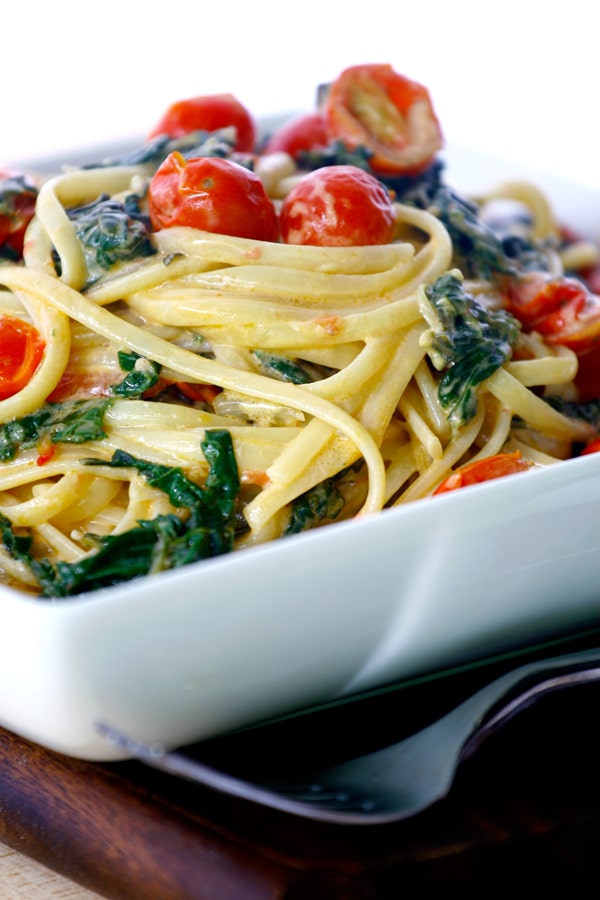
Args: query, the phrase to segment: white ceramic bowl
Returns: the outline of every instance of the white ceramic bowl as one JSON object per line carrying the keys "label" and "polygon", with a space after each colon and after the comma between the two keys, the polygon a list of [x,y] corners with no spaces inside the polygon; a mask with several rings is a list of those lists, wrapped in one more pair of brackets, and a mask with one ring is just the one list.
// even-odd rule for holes
{"label": "white ceramic bowl", "polygon": [[[102,720],[144,743],[161,742],[170,748],[356,692],[449,669],[600,625],[600,453],[423,501],[356,522],[348,522],[81,597],[57,601],[37,600],[0,586],[0,724],[53,749],[82,758],[109,760],[123,755],[97,733],[97,723]],[[600,199],[594,192],[553,179],[549,185],[558,212],[589,232],[600,220]],[[449,178],[457,187],[477,190],[515,170],[460,150],[449,150]]]}

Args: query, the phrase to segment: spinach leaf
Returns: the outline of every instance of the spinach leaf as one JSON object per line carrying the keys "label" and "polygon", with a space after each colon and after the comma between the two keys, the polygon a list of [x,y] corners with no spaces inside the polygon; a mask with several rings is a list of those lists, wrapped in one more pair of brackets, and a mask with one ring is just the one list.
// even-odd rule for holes
{"label": "spinach leaf", "polygon": [[314,381],[315,379],[307,367],[298,362],[288,357],[272,354],[265,351],[255,350],[252,354],[260,364],[262,368],[268,375],[276,377],[280,380],[297,384],[306,384]]}
{"label": "spinach leaf", "polygon": [[565,399],[558,396],[546,396],[545,399],[548,404],[561,413],[570,418],[581,420],[590,424],[594,429],[600,433],[600,399],[589,400],[585,402],[579,402]]}
{"label": "spinach leaf", "polygon": [[139,398],[148,390],[157,384],[162,367],[159,363],[147,360],[134,352],[119,351],[118,356],[121,369],[127,373],[123,380],[110,388],[111,396],[127,398]]}
{"label": "spinach leaf", "polygon": [[444,224],[452,240],[456,264],[463,272],[466,277],[490,279],[497,275],[515,276],[520,272],[531,270],[546,271],[549,265],[549,258],[545,248],[519,234],[509,232],[500,234],[482,219],[479,205],[455,192],[444,181],[444,163],[438,159],[419,176],[396,178],[386,176],[381,179],[395,194],[398,202],[429,211]]}
{"label": "spinach leaf", "polygon": [[509,358],[520,331],[520,326],[517,320],[503,310],[493,311],[487,309],[463,289],[462,281],[456,272],[449,272],[439,277],[434,284],[426,288],[426,295],[435,311],[440,324],[439,329],[434,329],[430,336],[429,355],[434,366],[443,373],[440,380],[438,392],[440,401],[452,424],[459,427],[475,415],[477,407],[476,386],[491,375]]}
{"label": "spinach leaf", "polygon": [[37,411],[28,415],[0,425],[0,461],[12,460],[20,451],[33,448],[42,440],[48,440],[52,443],[72,443],[79,444],[107,437],[103,427],[104,417],[111,401],[107,399],[72,401],[55,404],[46,404]]}
{"label": "spinach leaf", "polygon": [[92,203],[67,210],[68,217],[74,224],[77,236],[83,248],[88,270],[88,286],[118,262],[154,255],[156,251],[150,237],[152,229],[148,217],[141,212],[139,198],[134,194],[128,194],[122,202],[103,194]]}
{"label": "spinach leaf", "polygon": [[253,157],[249,154],[241,154],[235,150],[236,137],[235,130],[231,128],[223,128],[210,132],[198,130],[173,139],[166,134],[157,136],[143,144],[115,157],[108,158],[92,164],[86,164],[85,168],[98,168],[110,166],[145,166],[151,171],[156,170],[170,153],[177,151],[186,159],[194,157],[209,157],[229,158],[249,168],[253,168]]}
{"label": "spinach leaf", "polygon": [[0,541],[13,559],[29,561],[29,557],[32,541],[30,534],[24,535],[17,535],[13,530],[11,521],[2,513],[0,513]]}
{"label": "spinach leaf", "polygon": [[140,520],[135,527],[124,533],[106,536],[88,535],[87,540],[92,552],[76,563],[56,562],[34,558],[31,552],[31,537],[15,535],[7,517],[0,521],[0,537],[6,550],[29,567],[38,581],[44,597],[64,597],[120,583],[145,575],[186,565],[231,551],[236,531],[236,508],[240,484],[231,435],[227,430],[217,429],[207,432],[201,446],[209,465],[209,473],[203,486],[196,484],[179,468],[160,465],[137,459],[122,451],[116,451],[110,461],[87,460],[88,465],[101,465],[119,468],[132,466],[144,476],[148,483],[166,493],[172,505],[183,513],[157,516],[154,520]]}
{"label": "spinach leaf", "polygon": [[335,519],[340,514],[346,502],[337,487],[337,483],[342,475],[338,474],[321,482],[294,500],[291,506],[290,518],[283,534],[288,535],[295,534],[313,528],[325,519]]}
{"label": "spinach leaf", "polygon": [[370,172],[369,161],[373,154],[369,149],[360,146],[354,149],[347,148],[341,140],[335,140],[325,147],[299,151],[297,160],[300,168],[311,170],[327,166],[338,165],[352,165]]}

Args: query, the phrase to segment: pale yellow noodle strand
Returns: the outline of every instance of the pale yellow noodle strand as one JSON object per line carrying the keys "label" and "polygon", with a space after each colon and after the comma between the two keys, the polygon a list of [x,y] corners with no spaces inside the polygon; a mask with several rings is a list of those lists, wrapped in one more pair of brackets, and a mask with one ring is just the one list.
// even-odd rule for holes
{"label": "pale yellow noodle strand", "polygon": [[418,470],[412,444],[406,444],[396,449],[386,469],[386,502],[388,502]]}
{"label": "pale yellow noodle strand", "polygon": [[42,273],[32,273],[12,266],[2,273],[4,280],[24,291],[40,297],[47,303],[119,345],[126,346],[144,356],[199,381],[239,390],[249,395],[285,404],[324,419],[347,436],[355,445],[365,460],[370,474],[368,494],[363,512],[377,512],[382,507],[385,476],[382,460],[376,444],[368,431],[343,410],[297,386],[275,381],[254,373],[236,373],[214,361],[200,357],[166,342],[154,335],[120,319],[101,307],[96,307],[82,295]]}
{"label": "pale yellow noodle strand", "polygon": [[311,382],[305,386],[307,390],[320,396],[341,403],[345,403],[356,394],[365,383],[374,378],[389,361],[389,356],[392,351],[389,345],[389,338],[376,337],[367,338],[365,345],[352,362],[336,373],[319,381]]}
{"label": "pale yellow noodle strand", "polygon": [[561,461],[560,459],[519,440],[512,434],[506,449],[512,452],[518,450],[524,459],[538,465],[546,466],[555,464]]}
{"label": "pale yellow noodle strand", "polygon": [[207,411],[188,406],[150,401],[129,399],[112,401],[105,414],[105,422],[116,427],[120,425],[145,428],[149,426],[154,426],[166,429],[191,428],[206,428],[236,425],[241,423],[230,417],[226,418]]}
{"label": "pale yellow noodle strand", "polygon": [[521,203],[528,208],[532,216],[531,236],[534,240],[541,241],[558,238],[559,232],[555,216],[547,195],[531,182],[519,180],[511,180],[500,184],[490,191],[486,192],[484,199],[509,199]]}
{"label": "pale yellow noodle strand", "polygon": [[511,361],[505,365],[505,370],[518,380],[522,384],[528,387],[532,386],[561,384],[573,381],[578,371],[578,360],[576,354],[567,347],[556,347],[556,356],[547,356],[539,359]]}
{"label": "pale yellow noodle strand", "polygon": [[115,499],[122,486],[117,482],[102,478],[81,476],[84,488],[76,497],[72,498],[72,502],[59,513],[53,516],[53,524],[64,531],[76,523],[80,523],[85,520],[90,520]]}
{"label": "pale yellow noodle strand", "polygon": [[399,400],[398,406],[410,430],[414,436],[421,444],[426,453],[433,459],[441,459],[443,452],[442,444],[439,438],[430,428],[409,398],[408,390]]}
{"label": "pale yellow noodle strand", "polygon": [[512,409],[514,414],[519,416],[527,422],[535,429],[556,437],[560,437],[570,440],[587,440],[593,435],[593,430],[590,425],[584,422],[567,418],[529,390],[507,371],[503,368],[499,369],[483,383],[483,389],[488,390],[502,402]]}
{"label": "pale yellow noodle strand", "polygon": [[437,383],[434,379],[426,361],[422,360],[415,369],[414,380],[420,392],[428,411],[428,416],[433,428],[440,438],[447,439],[450,435],[451,429],[442,406],[439,400],[438,387]]}
{"label": "pale yellow noodle strand", "polygon": [[[269,468],[266,472],[272,485],[288,485],[293,490],[297,480],[301,477],[302,473],[314,466],[315,458],[323,453],[325,447],[334,435],[334,431],[328,423],[319,419],[313,419],[308,425],[300,430],[296,438],[287,446],[285,450]],[[343,468],[343,461],[339,467]],[[261,495],[265,494],[264,490]]]}
{"label": "pale yellow noodle strand", "polygon": [[[359,455],[324,422],[312,421],[278,459],[267,473],[271,482],[260,495],[245,508],[245,515],[252,528],[262,528],[267,520],[284,505],[315,485],[356,461]],[[371,432],[379,445],[401,395],[424,351],[420,345],[421,328],[416,328],[402,340],[395,334],[373,341],[387,368],[386,375],[363,389],[362,406],[356,413],[357,417]],[[385,483],[382,490],[385,496]]]}
{"label": "pale yellow noodle strand", "polygon": [[349,343],[364,339],[365,335],[381,334],[416,323],[421,316],[417,299],[413,296],[383,305],[366,312],[343,315],[324,311],[316,316],[306,309],[298,309],[292,314],[289,310],[270,308],[258,301],[241,300],[231,304],[223,298],[218,302],[197,306],[186,297],[178,299],[175,291],[170,301],[153,300],[147,296],[137,295],[128,298],[129,306],[144,317],[163,324],[201,328],[204,336],[211,342],[271,350],[283,347],[294,350],[306,347],[316,348]]}
{"label": "pale yellow noodle strand", "polygon": [[[481,441],[481,434],[477,437],[481,444],[481,449],[471,457],[470,462],[474,462],[501,452],[504,448],[507,441],[509,440],[513,414],[512,410],[497,403],[497,413],[495,417],[491,431],[486,431],[484,439]],[[481,431],[485,431],[488,424],[486,416],[486,421]]]}
{"label": "pale yellow noodle strand", "polygon": [[29,500],[8,507],[0,503],[0,509],[16,526],[27,526],[41,524],[63,510],[66,506],[70,505],[79,492],[81,476],[75,473],[64,475],[59,482],[47,484]]}
{"label": "pale yellow noodle strand", "polygon": [[398,505],[416,500],[429,495],[448,473],[451,469],[463,456],[474,442],[481,427],[484,416],[484,407],[480,404],[480,409],[472,421],[454,436],[447,445],[441,458],[432,462],[393,504]]}
{"label": "pale yellow noodle strand", "polygon": [[84,550],[61,531],[53,525],[49,523],[40,523],[32,528],[32,532],[48,546],[55,557],[70,563],[76,562],[85,556],[89,552]]}
{"label": "pale yellow noodle strand", "polygon": [[110,167],[99,169],[79,170],[59,175],[49,180],[40,188],[36,205],[36,218],[47,234],[49,243],[54,247],[60,258],[61,264],[61,280],[75,289],[81,289],[89,276],[82,247],[76,235],[74,227],[67,214],[65,208],[76,206],[87,200],[95,199],[104,192],[114,194],[127,189],[131,184],[133,178],[140,175],[141,170],[136,167]]}
{"label": "pale yellow noodle strand", "polygon": [[[245,507],[244,515],[252,530],[259,530],[265,527],[266,523],[286,505],[308,490],[327,478],[337,473],[346,466],[352,464],[357,458],[356,450],[348,441],[336,435],[325,421],[314,420],[303,430],[301,446],[294,447],[298,452],[298,457],[287,461],[291,468],[297,459],[299,463],[300,474],[295,475],[293,482],[283,477],[281,483],[271,481],[260,494]],[[378,488],[382,497],[382,509],[385,490],[385,471],[382,466],[382,480]],[[300,456],[300,449],[304,449],[311,455],[307,458]]]}
{"label": "pale yellow noodle strand", "polygon": [[394,335],[388,336],[393,354],[389,359],[384,377],[371,385],[356,416],[376,439],[378,443],[382,441],[392,415],[400,399],[411,379],[415,369],[423,358],[425,351],[420,340],[425,326],[421,323],[403,335]]}
{"label": "pale yellow noodle strand", "polygon": [[[42,478],[47,479],[75,472],[90,474],[90,467],[81,461],[81,448],[70,447],[57,454],[41,468],[38,464],[38,450],[30,450],[20,453],[18,457],[4,464],[0,469],[0,491],[12,490],[33,482],[37,482]],[[103,444],[99,442],[91,442],[86,444],[86,456],[103,459]],[[102,477],[121,481],[127,478],[127,470],[107,468],[102,470]]]}
{"label": "pale yellow noodle strand", "polygon": [[182,256],[177,256],[170,260],[159,256],[137,263],[130,267],[126,267],[97,282],[86,291],[87,296],[99,305],[106,305],[116,301],[133,292],[150,290],[162,284],[167,280],[172,281],[197,271],[201,266],[199,259]]}
{"label": "pale yellow noodle strand", "polygon": [[369,274],[386,271],[395,266],[405,267],[414,255],[414,248],[408,244],[397,244],[375,245],[369,248],[357,247],[327,248],[266,242],[205,232],[193,228],[174,227],[156,233],[155,241],[162,254],[182,253],[195,257],[203,265],[207,263],[234,266],[281,266],[295,270],[296,277],[299,271],[305,270],[311,273],[326,273]]}
{"label": "pale yellow noodle strand", "polygon": [[0,546],[0,574],[2,581],[11,580],[19,583],[20,588],[24,586],[34,588],[39,591],[39,584],[37,580],[33,575],[28,567],[23,563],[14,559]]}

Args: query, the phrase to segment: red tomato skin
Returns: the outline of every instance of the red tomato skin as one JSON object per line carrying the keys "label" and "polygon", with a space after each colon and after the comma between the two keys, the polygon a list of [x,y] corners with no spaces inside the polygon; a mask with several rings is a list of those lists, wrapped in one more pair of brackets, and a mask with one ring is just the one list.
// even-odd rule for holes
{"label": "red tomato skin", "polygon": [[329,136],[325,119],[321,111],[315,111],[298,116],[283,125],[269,137],[262,152],[266,154],[278,152],[286,152],[295,159],[303,152],[328,146]]}
{"label": "red tomato skin", "polygon": [[283,201],[280,212],[280,224],[282,240],[287,243],[323,246],[362,246],[391,243],[395,235],[396,219],[394,205],[386,188],[371,174],[355,166],[340,165],[320,168],[309,173],[300,179]]}
{"label": "red tomato skin", "polygon": [[212,157],[194,158],[186,161],[178,152],[170,154],[161,165],[151,180],[148,193],[148,206],[152,225],[155,230],[176,226],[185,226],[216,233],[264,241],[277,241],[279,234],[277,213],[258,175],[230,160]]}
{"label": "red tomato skin", "polygon": [[589,442],[580,455],[586,455],[598,452],[600,452],[600,437]]}
{"label": "red tomato skin", "polygon": [[589,401],[600,400],[600,340],[598,340],[591,350],[578,356],[579,365],[577,374],[575,378],[575,382],[579,402],[585,403]]}
{"label": "red tomato skin", "polygon": [[203,95],[178,101],[170,106],[148,136],[149,140],[164,133],[174,139],[197,130],[212,132],[225,127],[234,126],[237,132],[236,149],[245,152],[251,152],[255,145],[257,132],[256,125],[252,116],[246,107],[233,95],[229,93]]}
{"label": "red tomato skin", "polygon": [[7,316],[0,316],[0,401],[15,395],[27,385],[42,359],[45,347],[44,342],[35,328],[22,320]]}
{"label": "red tomato skin", "polygon": [[594,350],[600,343],[600,295],[592,293],[583,282],[566,277],[550,280],[535,274],[519,281],[508,281],[503,294],[507,310],[520,321],[526,330],[539,332],[549,344],[558,344],[572,349],[578,356]]}
{"label": "red tomato skin", "polygon": [[428,91],[426,87],[398,73],[389,64],[366,64],[348,67],[331,84],[323,105],[323,111],[331,139],[339,139],[350,149],[366,146],[372,153],[369,163],[372,170],[383,175],[417,175],[428,167],[444,144],[443,134]]}
{"label": "red tomato skin", "polygon": [[510,453],[501,453],[466,465],[458,469],[447,477],[436,489],[433,493],[434,496],[461,488],[510,475],[517,474],[531,468],[532,464],[522,459],[520,452]]}

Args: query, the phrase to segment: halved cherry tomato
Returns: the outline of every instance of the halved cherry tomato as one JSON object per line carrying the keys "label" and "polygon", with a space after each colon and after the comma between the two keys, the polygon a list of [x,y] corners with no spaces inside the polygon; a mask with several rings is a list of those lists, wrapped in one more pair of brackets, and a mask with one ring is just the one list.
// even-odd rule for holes
{"label": "halved cherry tomato", "polygon": [[368,64],[348,67],[331,84],[323,106],[323,111],[331,138],[340,140],[349,148],[365,147],[374,153],[369,162],[371,168],[380,174],[399,175],[418,174],[427,168],[443,145],[443,136],[428,90],[422,85],[396,72],[388,64]]}
{"label": "halved cherry tomato", "polygon": [[22,257],[25,231],[34,215],[37,196],[37,189],[24,174],[16,171],[0,171],[0,255],[8,253],[17,258]]}
{"label": "halved cherry tomato", "polygon": [[265,241],[277,241],[279,232],[276,210],[257,174],[230,160],[213,157],[194,158],[186,161],[180,153],[174,152],[165,159],[151,180],[148,193],[148,204],[151,221],[155,230],[176,226],[185,226],[212,232]]}
{"label": "halved cherry tomato", "polygon": [[236,149],[249,152],[254,148],[257,130],[254,120],[247,108],[230,93],[204,95],[178,101],[170,106],[157,124],[148,135],[148,140],[164,133],[174,139],[197,130],[212,132],[225,127],[234,126],[237,134]]}
{"label": "halved cherry tomato", "polygon": [[286,152],[296,160],[302,151],[327,147],[330,140],[325,119],[321,111],[314,111],[299,116],[285,123],[269,137],[263,150],[264,154],[279,152]]}
{"label": "halved cherry tomato", "polygon": [[45,345],[37,330],[26,322],[16,318],[5,316],[0,316],[0,400],[13,396],[26,386],[35,372],[43,356]]}
{"label": "halved cherry tomato", "polygon": [[434,496],[464,487],[522,472],[531,468],[532,464],[522,459],[520,452],[502,453],[467,464],[452,473],[434,490]]}
{"label": "halved cherry tomato", "polygon": [[309,173],[299,180],[283,201],[280,212],[280,223],[282,239],[287,243],[326,246],[359,246],[390,243],[394,239],[396,219],[394,206],[389,193],[377,178],[358,167],[347,165],[322,167]]}
{"label": "halved cherry tomato", "polygon": [[534,275],[518,281],[514,280],[507,283],[503,293],[508,310],[520,321],[526,329],[538,331],[549,344],[559,344],[570,348],[579,355],[589,352],[600,343],[600,296],[592,293],[582,282],[566,277],[550,280],[542,275]]}

